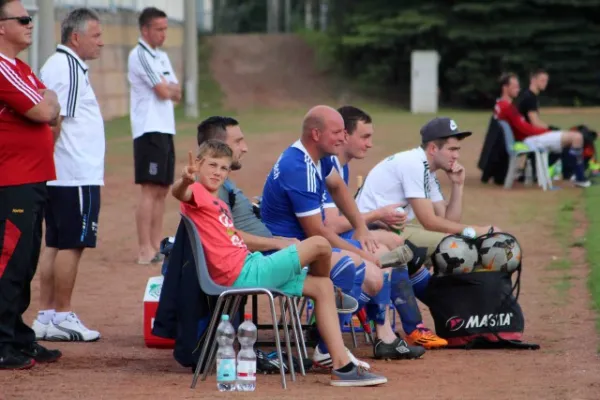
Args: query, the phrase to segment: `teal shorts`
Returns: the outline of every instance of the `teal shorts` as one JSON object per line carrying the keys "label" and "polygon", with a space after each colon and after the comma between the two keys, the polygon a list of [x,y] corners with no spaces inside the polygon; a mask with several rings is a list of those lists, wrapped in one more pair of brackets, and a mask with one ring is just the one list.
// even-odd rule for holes
{"label": "teal shorts", "polygon": [[239,276],[233,284],[232,287],[242,288],[247,287],[262,287],[270,289],[276,289],[290,296],[294,296],[301,297],[308,270],[302,268],[295,244],[290,246],[267,256],[259,252],[255,252],[248,255]]}

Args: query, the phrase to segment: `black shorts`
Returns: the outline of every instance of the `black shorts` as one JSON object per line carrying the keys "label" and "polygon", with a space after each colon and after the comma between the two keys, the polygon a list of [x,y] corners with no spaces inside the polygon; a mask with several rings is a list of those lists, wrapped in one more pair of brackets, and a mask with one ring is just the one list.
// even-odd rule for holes
{"label": "black shorts", "polygon": [[150,183],[167,186],[171,185],[174,181],[175,155],[173,137],[175,135],[156,132],[148,132],[134,140],[134,157],[135,183],[138,184]]}
{"label": "black shorts", "polygon": [[59,249],[95,248],[96,245],[100,207],[100,186],[80,186],[74,187],[48,186],[48,200],[45,213],[46,231],[45,238],[46,246]]}

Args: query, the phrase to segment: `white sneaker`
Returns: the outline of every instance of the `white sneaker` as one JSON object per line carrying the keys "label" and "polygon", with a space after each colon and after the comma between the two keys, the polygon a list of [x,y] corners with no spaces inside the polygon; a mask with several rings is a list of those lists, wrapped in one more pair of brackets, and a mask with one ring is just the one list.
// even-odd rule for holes
{"label": "white sneaker", "polygon": [[31,327],[35,333],[35,336],[36,340],[44,340],[47,334],[48,329],[52,323],[44,324],[41,322],[36,318],[33,322]]}
{"label": "white sneaker", "polygon": [[[333,362],[329,353],[321,353],[319,348],[317,345],[313,354],[313,366],[318,369],[332,369],[333,365]],[[355,365],[367,370],[371,368],[369,364],[361,360],[359,360],[352,354],[348,348],[345,348],[348,356],[351,362]]]}
{"label": "white sneaker", "polygon": [[574,181],[574,185],[578,187],[584,188],[588,188],[588,187],[592,186],[592,185],[591,181],[587,180],[582,182],[580,181]]}
{"label": "white sneaker", "polygon": [[48,341],[72,341],[89,342],[98,340],[100,337],[100,332],[91,330],[84,326],[75,313],[71,312],[64,321],[57,324],[51,323],[47,330],[45,339]]}

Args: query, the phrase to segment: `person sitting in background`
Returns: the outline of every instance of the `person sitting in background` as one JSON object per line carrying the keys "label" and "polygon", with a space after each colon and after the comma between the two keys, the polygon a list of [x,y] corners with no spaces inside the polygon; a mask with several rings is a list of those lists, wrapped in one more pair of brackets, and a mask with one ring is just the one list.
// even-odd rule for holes
{"label": "person sitting in background", "polygon": [[[218,197],[218,193],[229,173],[233,158],[232,150],[224,142],[217,140],[208,140],[200,146],[196,158],[189,152],[188,165],[183,169],[181,177],[173,184],[172,195],[181,202],[181,212],[191,219],[203,240],[204,251],[210,275],[216,284],[240,288],[249,287],[264,287],[275,288],[290,296],[306,296],[314,299],[318,329],[330,352],[332,360],[331,386],[372,386],[387,383],[387,378],[366,371],[352,362],[346,352],[342,336],[337,323],[333,285],[329,277],[331,266],[331,247],[325,238],[316,236],[289,246],[269,256],[256,252],[251,253],[235,228],[229,209]],[[309,264],[308,271],[302,268]]]}
{"label": "person sitting in background", "polygon": [[584,143],[584,138],[581,132],[575,131],[560,131],[533,125],[525,120],[513,103],[519,94],[520,88],[518,77],[512,73],[505,73],[500,77],[499,82],[501,96],[497,101],[494,110],[494,117],[499,120],[504,120],[510,125],[516,141],[521,141],[531,148],[558,153],[562,152],[563,148],[569,148],[569,155],[568,160],[575,172],[575,185],[584,188],[591,186],[591,182],[586,178],[583,149]]}
{"label": "person sitting in background", "polygon": [[[548,124],[541,119],[539,109],[539,101],[538,97],[541,92],[545,91],[549,81],[549,76],[546,70],[542,69],[535,69],[530,76],[530,84],[528,88],[522,91],[517,100],[519,111],[526,121],[535,126],[543,128],[552,131],[560,130],[560,128]],[[584,158],[586,160],[586,167],[593,172],[598,170],[594,144],[596,137],[596,133],[583,124],[573,128],[582,133],[584,140]],[[569,148],[564,148],[561,154],[553,153],[549,154],[549,162],[551,170],[551,175],[554,173],[556,164],[560,158],[562,162],[562,174],[565,179],[569,179],[573,174],[572,164],[569,161]]]}
{"label": "person sitting in background", "polygon": [[552,130],[558,130],[558,129],[547,124],[540,117],[538,95],[545,90],[549,81],[549,75],[544,69],[535,69],[530,75],[530,83],[529,87],[523,90],[519,96],[517,101],[518,105],[518,109],[520,113],[527,122],[536,127],[542,128],[547,131]]}

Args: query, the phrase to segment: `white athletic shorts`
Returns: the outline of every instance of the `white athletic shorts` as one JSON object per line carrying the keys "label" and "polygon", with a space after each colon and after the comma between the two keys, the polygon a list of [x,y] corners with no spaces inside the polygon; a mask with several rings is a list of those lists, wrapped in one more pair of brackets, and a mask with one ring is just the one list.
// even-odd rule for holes
{"label": "white athletic shorts", "polygon": [[556,153],[562,153],[561,139],[562,133],[561,131],[551,131],[549,132],[529,137],[524,140],[524,143],[531,148],[534,149]]}

